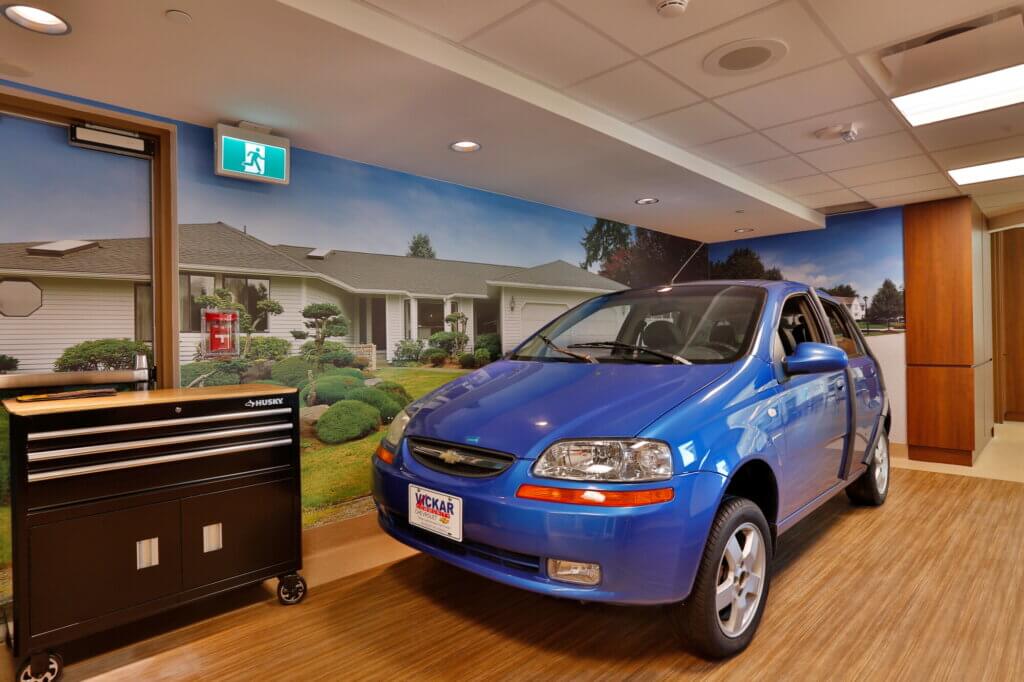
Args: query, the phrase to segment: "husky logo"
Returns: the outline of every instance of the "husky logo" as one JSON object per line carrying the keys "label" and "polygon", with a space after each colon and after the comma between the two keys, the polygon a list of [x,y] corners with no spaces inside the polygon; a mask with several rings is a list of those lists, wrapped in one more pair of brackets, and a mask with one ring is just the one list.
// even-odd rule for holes
{"label": "husky logo", "polygon": [[277,398],[269,398],[253,400],[253,399],[248,400],[244,405],[249,408],[270,406],[277,405],[283,405],[284,399],[279,397]]}

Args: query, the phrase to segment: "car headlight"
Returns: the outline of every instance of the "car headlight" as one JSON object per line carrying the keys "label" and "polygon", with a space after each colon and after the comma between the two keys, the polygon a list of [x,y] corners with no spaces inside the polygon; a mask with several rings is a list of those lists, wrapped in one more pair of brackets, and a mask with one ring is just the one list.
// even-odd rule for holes
{"label": "car headlight", "polygon": [[553,444],[539,457],[533,468],[533,473],[541,477],[585,481],[610,482],[643,482],[669,479],[673,473],[671,451],[666,443],[640,439],[603,440],[568,440]]}
{"label": "car headlight", "polygon": [[411,418],[411,417],[404,409],[397,414],[388,427],[384,437],[384,440],[393,447],[397,447]]}

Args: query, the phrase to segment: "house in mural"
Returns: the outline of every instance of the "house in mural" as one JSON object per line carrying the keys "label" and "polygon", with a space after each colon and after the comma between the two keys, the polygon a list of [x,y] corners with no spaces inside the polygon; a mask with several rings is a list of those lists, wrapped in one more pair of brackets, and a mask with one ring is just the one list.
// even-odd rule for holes
{"label": "house in mural", "polygon": [[[467,314],[470,343],[481,333],[499,333],[506,351],[554,317],[589,297],[625,288],[620,284],[560,260],[529,268],[480,263],[272,245],[223,223],[181,225],[179,230],[180,276],[180,360],[189,363],[200,340],[200,308],[194,298],[224,287],[253,310],[260,297],[271,297],[282,304],[284,312],[265,321],[257,331],[292,340],[291,330],[303,329],[301,310],[311,302],[331,302],[340,306],[349,322],[349,335],[341,340],[351,346],[375,346],[381,359],[390,359],[397,341],[409,338],[425,339],[445,327],[444,317],[455,310]],[[45,244],[38,242],[0,244],[0,352],[18,358],[20,371],[49,371],[64,349],[84,340],[110,337],[152,340],[151,250],[148,238],[127,238]],[[19,282],[9,286],[11,311],[19,316],[5,314],[4,282]],[[26,295],[38,297],[38,307],[25,303]]]}
{"label": "house in mural", "polygon": [[865,319],[866,311],[863,298],[854,296],[834,296],[833,298],[844,305],[849,311],[854,320],[859,321]]}

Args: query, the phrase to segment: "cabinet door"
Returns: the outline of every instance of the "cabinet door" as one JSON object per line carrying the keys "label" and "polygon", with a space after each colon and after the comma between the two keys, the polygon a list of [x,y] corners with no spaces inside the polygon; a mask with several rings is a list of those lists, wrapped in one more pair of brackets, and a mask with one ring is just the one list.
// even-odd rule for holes
{"label": "cabinet door", "polygon": [[35,526],[30,529],[30,622],[33,635],[84,621],[177,592],[181,586],[180,506],[177,500]]}
{"label": "cabinet door", "polygon": [[298,559],[298,511],[294,480],[288,479],[182,499],[183,575],[185,589],[198,587]]}

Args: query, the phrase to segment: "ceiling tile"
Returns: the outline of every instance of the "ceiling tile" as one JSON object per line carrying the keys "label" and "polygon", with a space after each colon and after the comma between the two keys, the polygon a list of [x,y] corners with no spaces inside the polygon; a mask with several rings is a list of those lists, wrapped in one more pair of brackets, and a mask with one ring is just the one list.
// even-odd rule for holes
{"label": "ceiling tile", "polygon": [[633,121],[688,105],[700,100],[699,96],[643,61],[638,60],[583,82],[567,91],[571,96],[600,108],[625,121]]}
{"label": "ceiling tile", "polygon": [[723,140],[693,149],[699,154],[719,163],[729,166],[738,166],[787,155],[783,149],[758,133],[749,134]]}
{"label": "ceiling tile", "polygon": [[811,176],[789,180],[784,182],[776,183],[773,188],[788,196],[797,197],[837,190],[844,188],[837,182],[828,176],[823,174]]}
{"label": "ceiling tile", "polygon": [[938,172],[925,175],[853,187],[855,191],[865,198],[871,200],[886,197],[944,189],[952,189],[952,185],[945,173]]}
{"label": "ceiling tile", "polygon": [[812,166],[796,156],[789,156],[757,163],[737,169],[744,174],[760,182],[768,184],[816,174],[817,170]]}
{"label": "ceiling tile", "polygon": [[982,164],[1024,156],[1024,135],[1022,135],[984,143],[935,152],[931,154],[943,169],[953,169]]}
{"label": "ceiling tile", "polygon": [[[650,56],[650,60],[705,96],[712,97],[738,90],[835,59],[841,55],[801,5],[791,0],[665,49]],[[766,68],[724,76],[707,72],[702,65],[706,56],[717,48],[755,36],[778,39],[789,46],[789,53],[778,62]]]}
{"label": "ceiling tile", "polygon": [[637,124],[660,138],[681,146],[689,147],[708,143],[749,132],[750,128],[711,103],[706,102],[648,119]]}
{"label": "ceiling tile", "polygon": [[719,104],[745,122],[757,128],[767,128],[868,102],[875,99],[871,91],[845,61],[837,61],[832,63],[721,97],[716,100]]}
{"label": "ceiling tile", "polygon": [[900,206],[948,198],[961,195],[957,190],[951,188],[949,189],[943,189],[926,191],[875,199],[870,201],[880,208],[895,206]]}
{"label": "ceiling tile", "polygon": [[843,170],[832,171],[830,175],[842,184],[848,187],[863,185],[934,173],[938,170],[934,163],[926,156],[920,155]]}
{"label": "ceiling tile", "polygon": [[848,189],[840,189],[798,197],[796,200],[808,207],[817,209],[829,206],[858,202],[862,201],[862,197]]}
{"label": "ceiling tile", "polygon": [[883,134],[902,130],[904,125],[896,115],[892,114],[884,103],[874,102],[858,106],[761,131],[766,135],[790,151],[799,152],[843,144],[841,139],[820,139],[813,134],[818,130],[835,125],[856,124],[860,140]]}
{"label": "ceiling tile", "polygon": [[928,151],[940,150],[969,145],[1016,135],[1024,134],[1024,104],[1021,104],[953,119],[915,128],[915,134]]}
{"label": "ceiling tile", "polygon": [[979,205],[985,212],[988,216],[996,216],[1019,210],[1024,208],[1024,190],[1017,192],[1012,192],[995,195],[991,195],[975,199]]}
{"label": "ceiling tile", "polygon": [[698,33],[705,31],[771,4],[777,0],[737,0],[701,2],[691,2],[684,16],[676,19],[665,19],[659,16],[649,0],[556,0],[562,5],[589,23],[639,54],[646,54]]}
{"label": "ceiling tile", "polygon": [[856,142],[807,152],[799,156],[820,169],[827,172],[871,164],[883,161],[916,155],[919,155],[921,150],[909,134],[903,131]]}
{"label": "ceiling tile", "polygon": [[626,62],[632,57],[628,52],[549,2],[542,2],[528,8],[489,28],[466,43],[468,47],[507,66],[555,87],[562,88]]}
{"label": "ceiling tile", "polygon": [[459,42],[522,6],[530,0],[490,0],[483,2],[476,0],[444,0],[444,2],[423,2],[423,0],[367,0],[372,4],[416,25],[455,41]]}
{"label": "ceiling tile", "polygon": [[931,2],[924,0],[840,0],[811,0],[811,6],[850,52],[860,52],[870,48],[902,41],[943,29],[1015,4],[1006,0],[943,0],[939,2]]}

